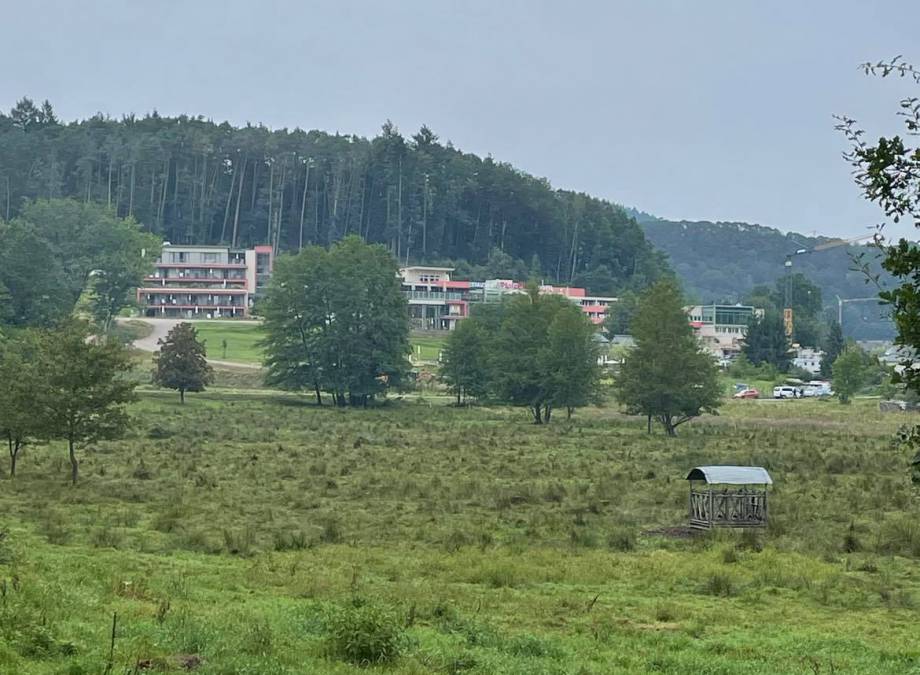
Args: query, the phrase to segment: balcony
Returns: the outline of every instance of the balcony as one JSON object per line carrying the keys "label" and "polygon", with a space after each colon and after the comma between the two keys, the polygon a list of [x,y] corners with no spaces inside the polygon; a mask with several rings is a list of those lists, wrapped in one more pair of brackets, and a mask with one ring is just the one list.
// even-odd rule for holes
{"label": "balcony", "polygon": [[413,291],[402,291],[409,301],[428,302],[434,302],[443,303],[449,300],[463,300],[462,293],[456,292]]}

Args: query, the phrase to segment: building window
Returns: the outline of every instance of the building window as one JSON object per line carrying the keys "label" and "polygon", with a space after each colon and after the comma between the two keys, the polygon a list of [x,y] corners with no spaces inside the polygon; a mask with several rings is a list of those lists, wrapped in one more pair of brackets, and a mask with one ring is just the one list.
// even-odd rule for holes
{"label": "building window", "polygon": [[201,254],[201,259],[203,263],[208,264],[215,264],[219,262],[219,254],[215,252],[205,252]]}

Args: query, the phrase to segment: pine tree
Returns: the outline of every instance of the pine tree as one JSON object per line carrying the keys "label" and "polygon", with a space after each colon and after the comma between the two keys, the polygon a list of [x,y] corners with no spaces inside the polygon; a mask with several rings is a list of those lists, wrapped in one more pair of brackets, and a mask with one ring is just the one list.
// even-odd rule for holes
{"label": "pine tree", "polygon": [[840,324],[834,320],[830,326],[828,333],[823,346],[824,356],[822,357],[820,374],[826,378],[832,376],[832,367],[837,358],[845,348],[845,341]]}
{"label": "pine tree", "polygon": [[627,356],[614,385],[618,398],[631,413],[646,415],[650,427],[652,418],[658,421],[668,435],[674,436],[678,426],[705,412],[715,414],[720,404],[721,394],[717,369],[711,356],[701,349],[693,333],[683,308],[679,289],[673,281],[660,281],[640,297],[638,309],[631,323],[632,334],[637,344]]}
{"label": "pine tree", "polygon": [[782,318],[778,312],[768,312],[762,317],[756,317],[747,328],[744,340],[743,351],[749,362],[755,366],[759,366],[764,363],[768,363],[781,372],[786,372],[791,364],[790,346],[786,336]]}
{"label": "pine tree", "polygon": [[206,360],[206,348],[204,343],[198,340],[197,331],[192,324],[184,322],[178,324],[171,329],[166,337],[159,340],[160,350],[154,355],[155,367],[153,380],[155,384],[168,388],[178,390],[180,395],[180,402],[184,404],[186,392],[203,392],[207,385],[213,382],[213,370]]}

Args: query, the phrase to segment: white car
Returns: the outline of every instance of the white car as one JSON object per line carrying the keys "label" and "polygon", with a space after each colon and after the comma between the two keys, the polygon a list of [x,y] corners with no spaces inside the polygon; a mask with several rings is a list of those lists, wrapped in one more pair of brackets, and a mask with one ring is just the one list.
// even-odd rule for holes
{"label": "white car", "polygon": [[800,398],[802,395],[802,391],[796,387],[785,385],[773,387],[773,398],[778,399],[785,399]]}

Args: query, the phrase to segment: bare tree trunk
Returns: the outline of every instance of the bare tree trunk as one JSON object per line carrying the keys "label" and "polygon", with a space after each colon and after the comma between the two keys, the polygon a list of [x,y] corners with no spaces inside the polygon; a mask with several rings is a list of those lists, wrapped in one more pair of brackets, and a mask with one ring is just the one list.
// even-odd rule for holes
{"label": "bare tree trunk", "polygon": [[72,436],[68,440],[69,457],[71,465],[71,473],[72,485],[76,485],[78,478],[78,462],[75,453],[75,442]]}
{"label": "bare tree trunk", "polygon": [[403,221],[402,216],[402,162],[400,157],[399,166],[398,182],[397,203],[397,251],[396,256],[399,260],[401,250],[402,236],[402,225]]}
{"label": "bare tree trunk", "polygon": [[8,435],[8,441],[10,461],[10,479],[15,478],[17,460],[19,452],[22,446],[22,442],[18,440],[13,440],[12,435]]}
{"label": "bare tree trunk", "polygon": [[304,223],[305,215],[305,210],[308,191],[308,187],[310,170],[310,162],[308,161],[306,165],[306,172],[302,195],[302,201],[301,205],[299,229],[298,250],[302,250],[303,246]]}
{"label": "bare tree trunk", "polygon": [[165,173],[161,192],[156,221],[159,231],[162,231],[164,222],[166,198],[168,189],[168,184],[170,173],[170,161],[167,157],[165,164]]}
{"label": "bare tree trunk", "polygon": [[244,154],[236,202],[232,234],[231,243],[232,248],[237,246],[239,218],[241,196],[243,189],[243,185],[245,178],[247,159]]}
{"label": "bare tree trunk", "polygon": [[320,387],[318,381],[314,381],[314,388],[318,407],[319,406],[323,406],[322,396]]}
{"label": "bare tree trunk", "polygon": [[279,202],[276,214],[276,222],[275,235],[273,245],[273,255],[277,256],[280,248],[280,244],[284,215],[284,198],[286,175],[286,163],[282,163],[282,168],[280,184]]}
{"label": "bare tree trunk", "polygon": [[225,240],[227,227],[232,200],[237,170],[237,164],[233,162],[233,167],[231,175],[231,184],[228,191],[220,237],[220,241],[222,244]]}
{"label": "bare tree trunk", "polygon": [[110,156],[109,160],[108,169],[107,194],[107,206],[111,208],[112,198],[112,178],[114,159]]}
{"label": "bare tree trunk", "polygon": [[179,389],[180,397],[180,404],[185,404],[185,391],[184,387]]}
{"label": "bare tree trunk", "polygon": [[129,197],[128,216],[133,216],[134,197],[136,181],[135,183],[136,167],[136,163],[133,161],[131,165]]}
{"label": "bare tree trunk", "polygon": [[427,252],[427,228],[428,210],[429,188],[428,177],[426,173],[424,185],[423,204],[422,240],[422,247],[423,257]]}
{"label": "bare tree trunk", "polygon": [[274,159],[269,159],[270,169],[270,177],[268,193],[268,215],[266,235],[266,243],[271,244],[273,240],[272,231],[272,218],[274,179]]}

